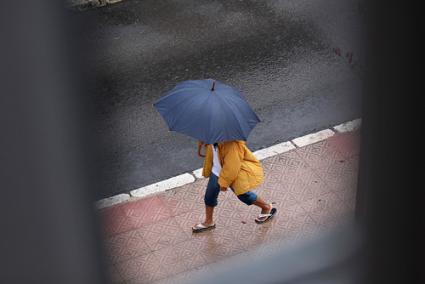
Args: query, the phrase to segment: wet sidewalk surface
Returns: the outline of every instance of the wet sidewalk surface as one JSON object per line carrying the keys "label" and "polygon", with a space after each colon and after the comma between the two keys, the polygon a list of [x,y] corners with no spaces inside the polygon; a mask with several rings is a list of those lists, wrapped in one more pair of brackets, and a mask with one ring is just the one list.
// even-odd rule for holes
{"label": "wet sidewalk surface", "polygon": [[218,206],[215,211],[216,230],[193,235],[190,227],[203,220],[204,214],[203,196],[208,179],[200,179],[191,184],[147,198],[121,204],[101,210],[105,243],[110,271],[114,283],[173,283],[173,279],[189,276],[192,271],[208,270],[211,265],[232,256],[243,253],[261,245],[278,241],[292,240],[311,235],[316,231],[333,227],[339,223],[353,217],[354,210],[360,138],[358,131],[336,135],[323,141],[269,158],[262,161],[265,172],[265,181],[255,192],[268,201],[274,202],[278,212],[273,220],[260,226],[253,221],[260,212],[258,207],[245,205],[230,191],[220,193]]}

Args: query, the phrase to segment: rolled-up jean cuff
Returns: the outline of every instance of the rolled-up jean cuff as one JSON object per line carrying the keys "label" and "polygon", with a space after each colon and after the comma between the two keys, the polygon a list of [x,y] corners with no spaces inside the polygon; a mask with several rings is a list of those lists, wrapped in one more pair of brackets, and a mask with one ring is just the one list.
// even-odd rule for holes
{"label": "rolled-up jean cuff", "polygon": [[204,200],[205,205],[209,207],[215,207],[219,204],[217,203],[219,202],[211,203],[206,200]]}
{"label": "rolled-up jean cuff", "polygon": [[248,206],[253,204],[257,199],[257,195],[253,192],[250,191],[243,194],[237,196],[239,200],[248,205]]}

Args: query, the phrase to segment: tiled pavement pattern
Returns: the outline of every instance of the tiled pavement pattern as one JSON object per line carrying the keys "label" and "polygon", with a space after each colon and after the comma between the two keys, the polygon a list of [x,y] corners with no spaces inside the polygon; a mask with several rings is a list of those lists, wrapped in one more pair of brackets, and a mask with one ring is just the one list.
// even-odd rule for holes
{"label": "tiled pavement pattern", "polygon": [[352,218],[355,201],[355,195],[359,149],[359,132],[340,133],[324,141],[300,148],[261,161],[265,170],[265,182],[255,191],[265,199],[274,202],[279,212],[271,222],[261,225],[254,224],[254,219],[260,210],[254,206],[248,207],[237,199],[231,191],[221,193],[215,215],[217,228],[213,231],[192,235],[191,226],[202,220],[204,214],[203,195],[208,179],[202,179],[188,185],[157,195],[135,201],[120,204],[100,211],[103,224],[105,243],[110,270],[114,283],[149,283],[158,281],[162,282],[173,283],[172,279],[187,275],[192,271],[209,269],[208,265],[267,243],[298,238],[310,235],[317,230],[334,227],[338,222]]}

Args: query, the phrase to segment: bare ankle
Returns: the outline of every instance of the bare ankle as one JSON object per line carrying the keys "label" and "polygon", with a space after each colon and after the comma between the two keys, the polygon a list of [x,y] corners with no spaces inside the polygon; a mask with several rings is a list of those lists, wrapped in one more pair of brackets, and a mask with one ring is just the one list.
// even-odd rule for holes
{"label": "bare ankle", "polygon": [[262,213],[266,213],[271,211],[272,207],[272,205],[270,204],[265,205],[267,206],[262,207]]}

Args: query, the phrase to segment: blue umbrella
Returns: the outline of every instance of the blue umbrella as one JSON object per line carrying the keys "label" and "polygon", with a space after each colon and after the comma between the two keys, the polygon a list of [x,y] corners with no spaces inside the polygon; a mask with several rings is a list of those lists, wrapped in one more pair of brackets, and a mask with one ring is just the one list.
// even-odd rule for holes
{"label": "blue umbrella", "polygon": [[242,96],[239,91],[227,85],[211,79],[203,80],[191,80],[182,82],[175,86],[168,94],[157,101],[154,106],[163,117],[167,124],[170,130],[185,134],[208,144],[234,140],[246,140],[250,132],[260,120]]}

